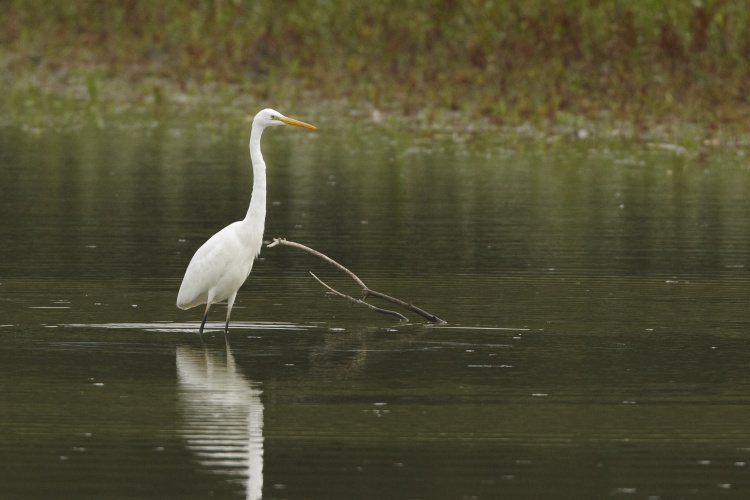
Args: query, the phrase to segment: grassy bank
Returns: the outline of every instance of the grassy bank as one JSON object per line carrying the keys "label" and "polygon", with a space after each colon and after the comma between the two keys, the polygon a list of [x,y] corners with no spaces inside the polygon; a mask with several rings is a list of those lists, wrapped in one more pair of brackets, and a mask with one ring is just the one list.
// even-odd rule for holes
{"label": "grassy bank", "polygon": [[99,105],[137,104],[149,108],[197,102],[214,106],[247,105],[250,112],[259,103],[298,108],[314,104],[339,110],[342,104],[361,110],[378,110],[385,116],[415,116],[426,122],[455,118],[499,125],[533,124],[539,127],[625,124],[633,132],[658,130],[668,134],[673,127],[696,126],[708,134],[723,130],[749,132],[748,97],[750,90],[750,9],[744,1],[630,1],[569,0],[488,2],[476,0],[351,2],[346,0],[287,1],[197,0],[89,0],[69,1],[13,0],[4,4],[0,24],[0,69],[10,111],[18,115],[31,102],[40,109],[61,97]]}

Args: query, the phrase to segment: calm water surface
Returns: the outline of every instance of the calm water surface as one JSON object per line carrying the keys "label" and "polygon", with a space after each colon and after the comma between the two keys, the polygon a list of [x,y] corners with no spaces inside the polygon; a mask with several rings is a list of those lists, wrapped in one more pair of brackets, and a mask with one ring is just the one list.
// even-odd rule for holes
{"label": "calm water surface", "polygon": [[446,320],[448,324],[403,323],[328,297],[307,271],[356,296],[352,282],[310,255],[288,248],[265,249],[236,302],[228,340],[220,332],[224,311],[216,306],[203,344],[196,333],[202,310],[179,311],[174,304],[182,275],[194,251],[214,232],[245,214],[252,180],[244,131],[156,124],[56,132],[0,128],[0,498],[401,498],[405,499],[532,498],[747,498],[750,494],[750,161],[742,150],[697,146],[689,150],[613,139],[484,142],[477,148],[449,134],[379,130],[272,130],[264,135],[264,151],[269,169],[268,238],[280,236],[312,246],[351,268],[371,287],[415,303]]}

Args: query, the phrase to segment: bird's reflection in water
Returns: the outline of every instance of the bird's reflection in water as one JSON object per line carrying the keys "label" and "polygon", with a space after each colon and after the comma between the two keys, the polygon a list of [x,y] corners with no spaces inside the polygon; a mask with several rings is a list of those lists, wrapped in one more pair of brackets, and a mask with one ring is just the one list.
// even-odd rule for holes
{"label": "bird's reflection in water", "polygon": [[244,486],[247,499],[258,499],[262,497],[263,477],[263,405],[260,398],[261,392],[252,381],[247,380],[236,368],[233,356],[227,343],[225,352],[181,346],[176,349],[176,360],[178,380],[178,403],[182,418],[181,434],[187,442],[188,449],[194,453],[203,471],[228,476],[228,481],[240,483]]}

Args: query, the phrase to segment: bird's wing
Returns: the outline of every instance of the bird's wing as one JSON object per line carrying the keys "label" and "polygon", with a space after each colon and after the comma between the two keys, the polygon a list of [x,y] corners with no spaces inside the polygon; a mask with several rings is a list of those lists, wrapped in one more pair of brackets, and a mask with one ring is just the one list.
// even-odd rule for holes
{"label": "bird's wing", "polygon": [[[238,273],[238,261],[244,253],[242,246],[234,230],[234,223],[214,235],[197,250],[189,264],[181,285],[177,300],[177,306],[183,309],[187,309],[207,302],[212,288],[219,287],[227,281],[227,273]],[[247,278],[246,274],[237,279],[240,284]]]}

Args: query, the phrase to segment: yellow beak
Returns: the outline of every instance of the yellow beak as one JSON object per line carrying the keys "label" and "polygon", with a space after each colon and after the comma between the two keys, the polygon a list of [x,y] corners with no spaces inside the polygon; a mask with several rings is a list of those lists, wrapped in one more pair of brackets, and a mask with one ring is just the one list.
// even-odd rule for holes
{"label": "yellow beak", "polygon": [[313,130],[317,130],[315,126],[309,124],[289,117],[282,116],[278,119],[286,124],[305,128]]}

